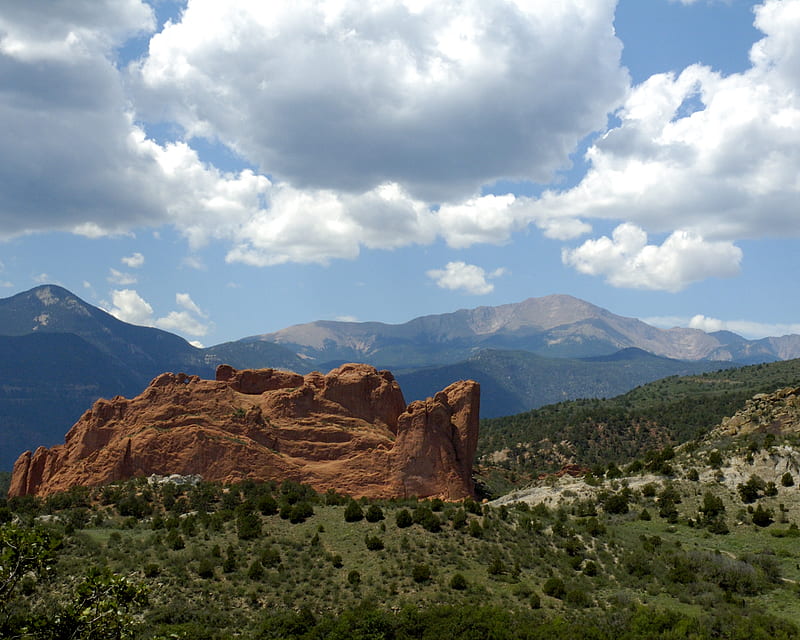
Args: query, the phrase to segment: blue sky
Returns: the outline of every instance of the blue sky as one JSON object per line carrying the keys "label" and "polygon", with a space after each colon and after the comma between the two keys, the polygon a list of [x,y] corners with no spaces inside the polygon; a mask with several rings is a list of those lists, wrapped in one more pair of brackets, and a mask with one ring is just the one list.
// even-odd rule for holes
{"label": "blue sky", "polygon": [[378,4],[349,0],[269,2],[65,0],[3,4],[0,15],[0,295],[11,295],[42,283],[58,283],[129,322],[159,326],[206,346],[317,319],[377,320],[396,324],[423,315],[512,302],[553,293],[571,294],[613,311],[661,325],[733,330],[749,337],[800,333],[800,297],[796,295],[800,228],[800,0],[564,0],[560,2],[386,0]]}

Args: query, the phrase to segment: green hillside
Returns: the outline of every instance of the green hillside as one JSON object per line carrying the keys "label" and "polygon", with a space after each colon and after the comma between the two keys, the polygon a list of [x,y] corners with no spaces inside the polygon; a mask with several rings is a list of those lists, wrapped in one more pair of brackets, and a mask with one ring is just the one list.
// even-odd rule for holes
{"label": "green hillside", "polygon": [[673,376],[647,384],[611,399],[586,399],[558,403],[516,415],[482,420],[479,440],[478,457],[481,464],[500,469],[516,483],[543,473],[556,470],[569,463],[588,467],[623,462],[642,455],[646,451],[680,443],[697,437],[737,410],[754,394],[774,391],[778,388],[800,384],[800,360],[791,360],[681,377]]}
{"label": "green hillside", "polygon": [[590,397],[613,397],[638,385],[671,375],[684,375],[720,369],[721,363],[705,361],[688,362],[661,357],[631,347],[609,356],[581,359],[546,357],[525,351],[481,350],[466,361],[453,364],[397,373],[396,377],[402,388],[407,401],[433,396],[439,390],[458,379],[473,379],[481,384],[481,415],[487,417],[502,416],[565,400]]}
{"label": "green hillside", "polygon": [[0,578],[12,587],[0,592],[0,636],[20,638],[190,638],[194,640],[239,638],[372,639],[574,639],[789,639],[800,634],[796,582],[800,577],[794,540],[786,522],[768,528],[745,522],[733,533],[718,536],[687,522],[697,514],[696,501],[680,500],[681,516],[661,517],[656,502],[669,486],[630,490],[609,480],[591,500],[566,493],[558,506],[449,504],[436,501],[354,502],[332,494],[321,496],[298,484],[161,486],[141,480],[94,490],[76,490],[42,501],[25,498],[0,503],[0,552],[11,560],[17,550],[27,552],[19,569],[15,563],[0,564]]}

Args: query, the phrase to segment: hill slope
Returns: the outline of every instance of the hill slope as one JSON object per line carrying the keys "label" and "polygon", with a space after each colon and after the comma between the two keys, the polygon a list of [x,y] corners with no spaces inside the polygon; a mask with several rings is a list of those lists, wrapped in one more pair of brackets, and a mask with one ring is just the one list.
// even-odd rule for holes
{"label": "hill slope", "polygon": [[483,390],[481,412],[483,418],[499,417],[566,400],[590,397],[614,397],[634,387],[663,377],[704,372],[719,369],[720,363],[704,361],[687,362],[655,356],[633,347],[611,355],[585,359],[557,358],[544,357],[526,351],[482,350],[463,362],[396,373],[408,400],[422,399],[431,395],[454,379],[473,379],[480,383]]}
{"label": "hill slope", "polygon": [[704,434],[727,416],[733,415],[753,395],[800,384],[800,359],[681,377],[670,377],[653,382],[611,399],[586,399],[559,403],[516,415],[482,420],[478,450],[481,463],[497,466],[524,478],[559,469],[566,464],[589,466],[626,462],[651,450],[688,441]]}

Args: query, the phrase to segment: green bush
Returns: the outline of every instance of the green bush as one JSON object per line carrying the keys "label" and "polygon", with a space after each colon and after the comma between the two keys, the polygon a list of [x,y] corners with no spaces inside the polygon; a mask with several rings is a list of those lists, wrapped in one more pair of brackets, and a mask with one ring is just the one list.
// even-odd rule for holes
{"label": "green bush", "polygon": [[591,606],[593,602],[591,598],[586,591],[580,588],[574,588],[567,591],[563,599],[566,603],[576,607],[585,608]]}
{"label": "green bush", "polygon": [[430,567],[426,564],[415,564],[412,569],[412,576],[413,580],[417,583],[421,583],[429,581],[431,577],[431,571]]}
{"label": "green bush", "polygon": [[265,576],[265,571],[263,566],[260,560],[254,560],[250,565],[248,569],[247,576],[250,580],[257,581],[261,580]]}
{"label": "green bush", "polygon": [[791,473],[787,471],[781,477],[781,485],[785,487],[790,487],[794,485],[794,481],[793,477]]}
{"label": "green bush", "polygon": [[752,523],[760,527],[766,527],[773,523],[773,512],[769,509],[765,509],[762,505],[758,504],[755,509],[752,515]]}
{"label": "green bush", "polygon": [[347,503],[344,514],[344,518],[346,522],[356,522],[364,519],[364,514],[359,504],[354,500],[350,498]]}
{"label": "green bush", "polygon": [[468,589],[468,584],[466,579],[461,573],[457,573],[452,576],[450,583],[450,587],[455,590],[462,591]]}
{"label": "green bush", "polygon": [[557,599],[564,599],[566,592],[565,582],[560,578],[556,576],[552,576],[546,580],[542,588],[544,594]]}
{"label": "green bush", "polygon": [[413,523],[413,517],[408,509],[400,509],[396,514],[395,518],[397,527],[400,528],[405,528],[410,527]]}
{"label": "green bush", "polygon": [[619,493],[612,493],[602,502],[603,509],[610,514],[619,514],[617,515],[628,513],[629,509],[628,501],[628,497],[621,492]]}
{"label": "green bush", "polygon": [[380,538],[376,536],[370,536],[368,534],[365,538],[365,543],[368,550],[373,551],[380,550],[384,549],[384,544]]}
{"label": "green bush", "polygon": [[368,508],[365,515],[367,521],[372,523],[380,521],[384,519],[384,515],[382,510],[379,505],[372,503]]}

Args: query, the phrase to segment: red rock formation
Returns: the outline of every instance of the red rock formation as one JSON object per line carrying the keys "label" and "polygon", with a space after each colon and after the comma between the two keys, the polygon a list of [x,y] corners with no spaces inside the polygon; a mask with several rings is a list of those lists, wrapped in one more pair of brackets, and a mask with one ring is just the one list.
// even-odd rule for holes
{"label": "red rock formation", "polygon": [[183,374],[162,373],[135,399],[98,400],[67,433],[64,445],[22,453],[14,467],[9,495],[47,495],[77,485],[92,486],[141,475],[197,474],[210,481],[271,480],[289,479],[310,484],[320,492],[330,489],[356,496],[383,498],[415,496],[455,500],[473,495],[471,468],[477,444],[479,409],[479,385],[472,381],[458,381],[432,398],[405,406],[401,390],[391,373],[361,364],[346,364],[324,375],[316,372],[305,376],[269,369],[239,371],[221,364],[214,382]]}

